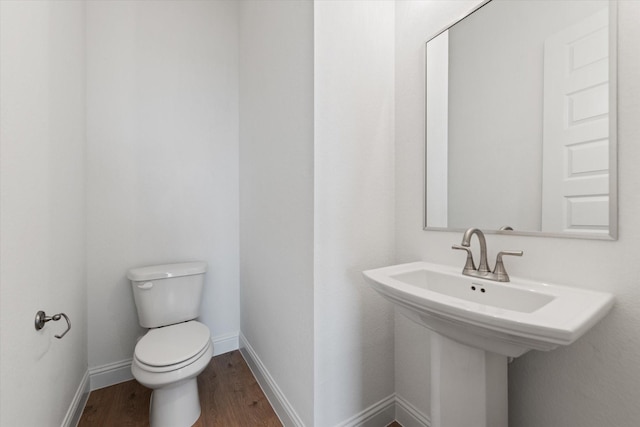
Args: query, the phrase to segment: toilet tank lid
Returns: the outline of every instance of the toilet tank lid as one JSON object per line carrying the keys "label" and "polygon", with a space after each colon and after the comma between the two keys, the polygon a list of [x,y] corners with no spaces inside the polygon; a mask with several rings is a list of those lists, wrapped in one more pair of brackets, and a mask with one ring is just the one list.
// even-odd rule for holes
{"label": "toilet tank lid", "polygon": [[135,268],[128,270],[127,277],[133,281],[145,281],[168,278],[200,274],[206,273],[207,267],[206,262],[200,261],[195,262],[166,264]]}

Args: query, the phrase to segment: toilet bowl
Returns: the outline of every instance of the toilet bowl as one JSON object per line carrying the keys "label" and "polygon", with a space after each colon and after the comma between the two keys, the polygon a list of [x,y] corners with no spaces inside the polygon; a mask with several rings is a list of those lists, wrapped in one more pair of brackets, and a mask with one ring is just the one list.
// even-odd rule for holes
{"label": "toilet bowl", "polygon": [[206,266],[204,262],[161,265],[132,269],[127,273],[131,282],[140,325],[150,329],[136,344],[131,368],[134,378],[141,384],[152,389],[149,415],[150,427],[190,427],[199,419],[201,411],[198,393],[197,376],[207,367],[213,355],[210,332],[207,326],[195,320],[198,316]]}
{"label": "toilet bowl", "polygon": [[205,325],[196,321],[187,322],[150,330],[136,345],[132,366],[132,373],[138,382],[153,390],[150,407],[150,425],[154,427],[167,427],[190,426],[199,418],[201,411],[198,395],[196,377],[206,368],[213,354],[209,331]]}

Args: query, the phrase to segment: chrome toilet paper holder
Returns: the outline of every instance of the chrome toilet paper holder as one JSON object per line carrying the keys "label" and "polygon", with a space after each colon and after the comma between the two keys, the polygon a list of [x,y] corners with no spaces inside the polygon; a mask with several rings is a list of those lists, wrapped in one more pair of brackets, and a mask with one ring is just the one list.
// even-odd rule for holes
{"label": "chrome toilet paper holder", "polygon": [[59,313],[52,316],[47,316],[44,311],[41,310],[36,313],[35,320],[35,329],[40,330],[44,327],[46,322],[52,321],[59,321],[63,316],[66,321],[67,325],[67,329],[60,335],[53,335],[59,339],[63,338],[66,333],[71,329],[71,325],[70,321],[68,317],[65,313]]}

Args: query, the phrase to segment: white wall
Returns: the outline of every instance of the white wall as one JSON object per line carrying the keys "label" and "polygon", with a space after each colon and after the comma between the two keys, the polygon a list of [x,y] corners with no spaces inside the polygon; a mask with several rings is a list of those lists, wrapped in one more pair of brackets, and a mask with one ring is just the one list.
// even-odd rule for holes
{"label": "white wall", "polygon": [[239,331],[238,200],[238,8],[233,1],[92,1],[87,3],[87,241],[90,326],[89,364],[93,367],[130,359],[140,330],[126,271],[131,267],[192,260],[205,260],[208,264],[201,319],[208,325],[214,339]]}
{"label": "white wall", "polygon": [[[509,368],[510,427],[564,426],[597,427],[603,426],[634,427],[640,418],[637,389],[640,378],[640,337],[637,332],[640,322],[640,268],[636,260],[640,233],[640,176],[637,165],[640,160],[640,123],[636,120],[640,113],[640,43],[640,3],[633,1],[619,1],[619,20],[618,108],[619,114],[619,240],[615,242],[490,235],[488,239],[490,259],[501,249],[519,249],[525,252],[524,258],[511,261],[507,267],[510,274],[612,292],[618,297],[615,308],[601,323],[570,347],[546,353],[533,351],[516,360]],[[463,258],[449,249],[452,244],[458,244],[461,236],[455,233],[421,231],[424,91],[422,70],[424,41],[433,33],[474,5],[476,1],[460,2],[425,1],[421,2],[398,2],[396,12],[396,211],[397,262],[424,260],[462,266]],[[396,327],[396,391],[428,414],[429,407],[424,385],[428,383],[429,359],[417,360],[416,352],[428,352],[428,334],[398,316]]]}
{"label": "white wall", "polygon": [[293,417],[309,426],[313,426],[313,315],[313,81],[313,3],[309,1],[244,1],[241,6],[240,33],[240,201],[241,330],[246,340],[296,413]]}
{"label": "white wall", "polygon": [[394,236],[393,117],[393,49],[394,1],[330,2],[315,2],[314,36],[315,178],[315,390],[316,397],[315,426],[334,426],[394,393],[393,352],[393,309],[363,281],[362,270],[392,264]]}
{"label": "white wall", "polygon": [[340,424],[393,393],[393,314],[391,308],[363,282],[361,270],[389,264],[393,259],[393,2],[243,2],[241,16],[241,286],[242,331],[250,346],[305,425],[329,426]]}
{"label": "white wall", "polygon": [[[25,1],[1,1],[0,7],[0,192],[0,426],[51,426],[70,421],[66,414],[82,381],[87,368],[87,326],[84,237],[84,135],[85,131],[84,84],[84,3],[76,1],[41,2]],[[49,323],[40,331],[34,330],[34,318],[37,310],[45,310],[49,316],[64,311],[70,318],[73,327],[60,341],[53,336],[67,329],[64,320]]]}

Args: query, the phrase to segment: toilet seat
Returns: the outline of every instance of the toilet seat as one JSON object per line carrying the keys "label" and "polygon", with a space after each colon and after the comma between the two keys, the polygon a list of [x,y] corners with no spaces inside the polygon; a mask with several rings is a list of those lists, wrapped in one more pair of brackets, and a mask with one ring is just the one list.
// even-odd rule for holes
{"label": "toilet seat", "polygon": [[205,325],[196,321],[191,321],[150,330],[137,344],[133,355],[140,367],[149,372],[166,372],[179,369],[192,363],[203,355],[211,345],[209,328]]}
{"label": "toilet seat", "polygon": [[172,365],[164,366],[156,366],[148,365],[142,362],[134,355],[134,361],[138,364],[139,368],[145,371],[152,373],[164,373],[181,369],[196,362],[199,358],[209,350],[212,344],[208,344],[199,353],[192,357],[180,363]]}

